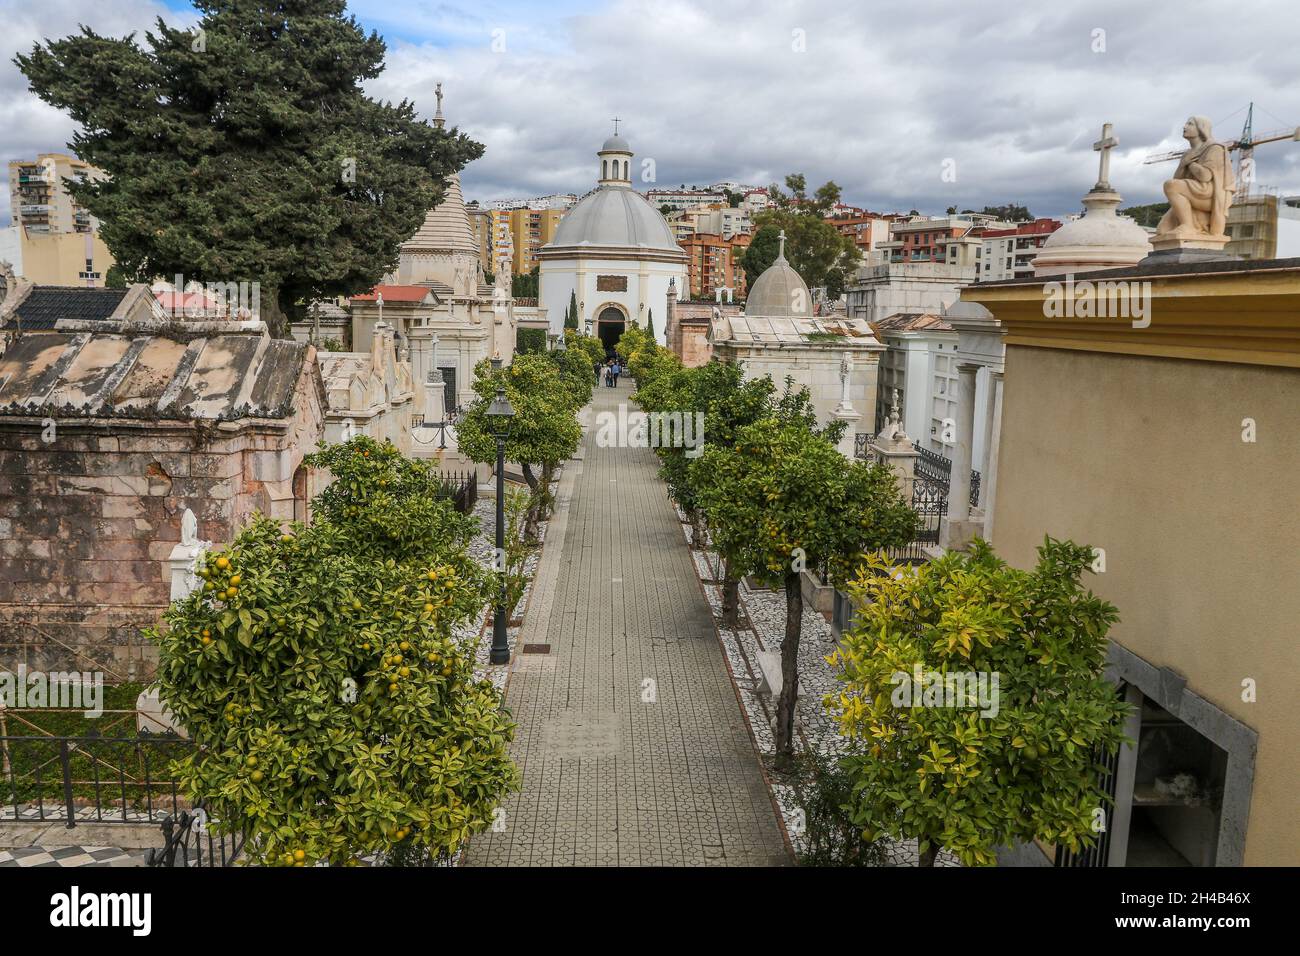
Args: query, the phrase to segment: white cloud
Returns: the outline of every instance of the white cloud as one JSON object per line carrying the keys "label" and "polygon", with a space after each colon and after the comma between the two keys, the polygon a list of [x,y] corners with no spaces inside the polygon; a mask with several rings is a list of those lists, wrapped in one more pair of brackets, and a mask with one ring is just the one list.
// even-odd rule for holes
{"label": "white cloud", "polygon": [[[896,2],[849,5],[836,0],[783,3],[776,0],[625,0],[604,4],[428,4],[419,0],[360,0],[351,10],[390,40],[386,72],[367,87],[376,97],[412,99],[425,116],[433,114],[435,82],[444,82],[447,119],[486,144],[487,152],[462,176],[468,196],[482,199],[588,189],[594,182],[594,152],[617,114],[637,154],[654,158],[663,185],[731,178],[764,183],[801,170],[813,185],[834,178],[850,201],[881,210],[928,210],[1020,201],[1039,214],[1068,214],[1096,178],[1096,157],[1090,148],[1105,121],[1113,122],[1121,143],[1110,178],[1130,203],[1157,201],[1169,167],[1141,165],[1148,152],[1178,147],[1181,124],[1190,112],[1212,117],[1219,139],[1235,139],[1251,99],[1273,115],[1256,112],[1256,131],[1300,122],[1300,89],[1293,83],[1289,4],[1237,2],[1227,17],[1221,4],[1190,0],[1174,7],[1107,0],[1071,4]],[[0,153],[15,155],[59,147],[71,125],[33,99],[13,67],[0,64]],[[0,52],[28,46],[37,35],[59,36],[76,27],[72,0],[22,6],[17,28],[0,37]],[[1300,148],[1275,143],[1256,152],[1260,181],[1300,193]],[[147,24],[153,7],[143,0],[106,0],[85,16],[100,32],[117,33]],[[945,158],[956,161],[957,182],[940,179]],[[805,31],[806,53],[791,49],[794,30]],[[1093,52],[1095,29],[1105,30],[1106,52]],[[493,30],[504,30],[505,52],[492,51]]]}

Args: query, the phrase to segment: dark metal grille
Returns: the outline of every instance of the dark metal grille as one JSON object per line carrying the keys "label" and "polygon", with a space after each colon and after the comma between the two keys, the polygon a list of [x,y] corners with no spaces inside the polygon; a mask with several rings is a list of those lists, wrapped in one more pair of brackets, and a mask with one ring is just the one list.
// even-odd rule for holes
{"label": "dark metal grille", "polygon": [[214,832],[217,828],[208,820],[204,805],[201,800],[193,811],[185,810],[175,817],[168,815],[161,824],[164,837],[164,846],[147,851],[146,864],[151,867],[231,867],[242,853],[247,838],[244,832],[230,834]]}
{"label": "dark metal grille", "polygon": [[2,819],[38,822],[64,822],[70,829],[79,823],[130,824],[156,821],[163,813],[178,814],[183,804],[171,764],[194,748],[192,741],[169,735],[145,735],[137,737],[90,736],[78,737],[0,736],[0,759],[4,773]]}
{"label": "dark metal grille", "polygon": [[442,473],[437,476],[438,485],[435,495],[436,499],[449,498],[461,514],[471,514],[477,501],[478,489],[477,474],[472,470],[468,472],[454,472]]}

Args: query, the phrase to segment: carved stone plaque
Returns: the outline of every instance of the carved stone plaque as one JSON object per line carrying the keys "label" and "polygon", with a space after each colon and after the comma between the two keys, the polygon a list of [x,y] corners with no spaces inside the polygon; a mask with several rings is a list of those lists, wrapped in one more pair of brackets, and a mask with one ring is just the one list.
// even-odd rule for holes
{"label": "carved stone plaque", "polygon": [[602,275],[597,275],[597,290],[603,292],[627,292],[627,276]]}

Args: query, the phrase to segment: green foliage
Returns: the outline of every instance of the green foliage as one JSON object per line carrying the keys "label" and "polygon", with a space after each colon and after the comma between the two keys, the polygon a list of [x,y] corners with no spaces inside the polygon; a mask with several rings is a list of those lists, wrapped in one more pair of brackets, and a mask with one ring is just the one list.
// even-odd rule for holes
{"label": "green foliage", "polygon": [[402,458],[391,446],[361,436],[311,457],[315,467],[328,467],[336,480],[314,500],[313,521],[284,532],[276,522],[258,515],[227,548],[206,554],[199,570],[204,586],[188,598],[173,603],[164,616],[157,681],[162,696],[200,747],[177,765],[185,791],[206,800],[221,829],[250,828],[247,853],[267,865],[353,864],[360,854],[388,854],[405,841],[434,855],[448,854],[490,823],[492,811],[518,777],[506,751],[515,729],[490,681],[475,678],[473,652],[452,637],[455,624],[479,619],[484,606],[483,573],[464,550],[474,524],[456,513],[448,501],[432,499],[427,465]]}
{"label": "green foliage", "polygon": [[537,299],[539,292],[539,286],[540,266],[536,266],[529,273],[511,276],[511,293],[513,298],[522,298]]}
{"label": "green foliage", "polygon": [[[1006,204],[998,206],[986,206],[980,211],[982,214],[994,216],[1002,221],[1017,222],[1033,221],[1034,217],[1027,207],[1019,204]],[[974,210],[964,210],[968,213]]]}
{"label": "green foliage", "polygon": [[589,351],[584,348],[576,347],[550,353],[555,361],[568,390],[575,408],[581,408],[590,402],[594,388],[593,365]]}
{"label": "green foliage", "polygon": [[70,145],[80,157],[107,172],[105,180],[68,183],[73,197],[102,223],[101,234],[125,277],[144,282],[178,273],[201,281],[260,282],[265,317],[276,334],[287,335],[282,313],[300,318],[307,302],[367,290],[396,264],[399,249],[445,192],[445,178],[482,153],[482,146],[459,133],[418,120],[413,104],[379,102],[366,97],[361,86],[381,74],[386,47],[376,32],[367,36],[341,0],[299,0],[291,5],[202,0],[195,32],[173,29],[160,20],[142,48],[132,36],[115,40],[90,31],[40,45],[15,60],[42,101],[65,111],[79,127]]}
{"label": "green foliage", "polygon": [[1171,204],[1167,202],[1133,206],[1119,210],[1119,215],[1129,216],[1139,225],[1144,227],[1155,228],[1163,217],[1169,210]]}
{"label": "green foliage", "polygon": [[530,542],[525,532],[528,518],[533,503],[531,494],[519,488],[508,489],[504,507],[506,518],[505,544],[506,610],[507,619],[512,617],[529,581],[525,568],[528,560],[537,549],[536,545]]}
{"label": "green foliage", "polygon": [[601,364],[605,361],[605,353],[604,346],[597,337],[585,335],[577,331],[575,327],[571,329],[566,327],[565,336],[566,350],[584,353],[593,372],[596,365]]}
{"label": "green foliage", "polygon": [[576,291],[572,291],[570,302],[565,314],[564,325],[565,329],[578,330],[578,310],[576,296]]}
{"label": "green foliage", "polygon": [[716,547],[741,575],[752,574],[764,581],[781,582],[797,560],[808,570],[829,566],[834,579],[841,581],[852,574],[863,553],[906,544],[915,532],[915,514],[899,495],[892,473],[886,467],[844,458],[832,444],[801,421],[767,417],[737,430],[733,448],[709,444],[692,466],[692,478]]}
{"label": "green foliage", "polygon": [[502,383],[516,414],[509,424],[506,445],[506,459],[527,466],[561,462],[574,454],[582,434],[575,414],[579,407],[559,368],[547,355],[517,355],[511,364],[495,374],[487,361],[480,362],[475,371],[474,390],[478,397],[463,414],[456,428],[460,451],[475,462],[496,462],[496,438],[485,412],[495,395],[498,381]]}
{"label": "green foliage", "polygon": [[806,180],[801,174],[792,174],[786,178],[787,194],[774,184],[768,192],[776,202],[775,207],[760,211],[754,217],[755,236],[739,262],[750,285],[775,261],[778,248],[777,234],[784,229],[786,236],[785,257],[809,287],[826,287],[830,298],[836,298],[860,260],[860,252],[852,239],[841,234],[825,217],[840,197],[840,188],[833,182],[827,182],[811,197],[806,194]]}
{"label": "green foliage", "polygon": [[516,330],[516,354],[543,353],[547,352],[547,334],[544,329],[522,328]]}
{"label": "green foliage", "polygon": [[[863,569],[851,589],[863,602],[857,618],[831,659],[843,688],[826,699],[844,734],[862,751],[846,762],[855,779],[854,820],[868,837],[919,838],[923,850],[946,847],[967,864],[993,864],[996,846],[1037,838],[1076,849],[1094,843],[1094,811],[1105,806],[1097,782],[1096,754],[1119,747],[1126,708],[1103,676],[1108,629],[1117,619],[1117,610],[1080,586],[1081,575],[1093,559],[1092,549],[1048,538],[1032,571],[1011,568],[980,541],[966,554],[955,552],[898,577],[878,562]],[[981,717],[979,710],[934,706],[894,706],[895,673],[911,674],[918,663],[923,671],[999,674],[997,715]]]}
{"label": "green foliage", "polygon": [[799,862],[802,866],[878,867],[887,865],[887,858],[881,845],[863,839],[861,829],[854,821],[852,811],[857,798],[854,789],[855,779],[840,756],[821,753],[811,748],[800,752],[795,763],[795,789],[798,802],[804,813],[804,829]]}
{"label": "green foliage", "polygon": [[747,283],[752,286],[755,280],[775,262],[779,249],[779,227],[771,224],[755,228],[751,241],[738,261],[744,272]]}

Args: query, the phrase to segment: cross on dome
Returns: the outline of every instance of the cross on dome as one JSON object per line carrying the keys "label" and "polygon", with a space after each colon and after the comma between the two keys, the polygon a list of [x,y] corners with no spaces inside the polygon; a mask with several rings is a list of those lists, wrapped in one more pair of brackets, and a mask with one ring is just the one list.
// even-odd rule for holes
{"label": "cross on dome", "polygon": [[1113,123],[1103,123],[1102,138],[1092,145],[1093,150],[1100,152],[1098,187],[1103,187],[1109,189],[1109,174],[1110,150],[1119,145],[1119,140],[1113,136]]}
{"label": "cross on dome", "polygon": [[778,236],[779,243],[778,260],[785,260],[784,251],[786,237],[784,229],[780,229]]}
{"label": "cross on dome", "polygon": [[622,120],[618,117],[614,117],[612,121],[614,125],[614,135],[617,136],[618,134],[618,125]]}

